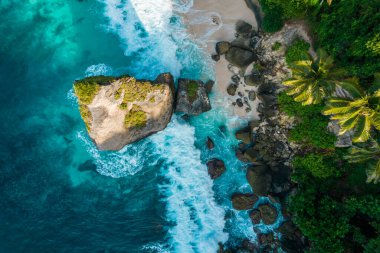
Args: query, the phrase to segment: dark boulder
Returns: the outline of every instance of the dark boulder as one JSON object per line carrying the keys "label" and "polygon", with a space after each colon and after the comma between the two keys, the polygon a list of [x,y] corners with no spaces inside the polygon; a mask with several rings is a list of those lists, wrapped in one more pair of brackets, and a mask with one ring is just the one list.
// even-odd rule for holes
{"label": "dark boulder", "polygon": [[252,137],[251,139],[252,134],[250,128],[248,127],[249,128],[244,128],[239,130],[235,133],[236,139],[240,140],[241,141],[246,144],[250,144],[252,141]]}
{"label": "dark boulder", "polygon": [[264,224],[268,225],[272,224],[276,221],[277,217],[277,211],[275,207],[269,204],[265,204],[258,207],[259,210]]}
{"label": "dark boulder", "polygon": [[236,93],[238,86],[234,83],[230,84],[227,88],[227,93],[231,96],[235,96],[236,94]]}
{"label": "dark boulder", "polygon": [[272,178],[270,174],[268,173],[269,169],[268,169],[264,166],[254,166],[256,167],[251,167],[247,169],[247,173],[246,174],[247,180],[251,186],[253,191],[258,195],[261,196],[265,196],[267,195],[269,190],[270,190]]}
{"label": "dark boulder", "polygon": [[218,54],[214,54],[210,57],[216,62],[218,62],[220,59],[220,55]]}
{"label": "dark boulder", "polygon": [[236,32],[242,34],[247,34],[251,32],[253,28],[250,24],[244,21],[240,20],[236,23],[235,29],[236,27]]}
{"label": "dark boulder", "polygon": [[252,210],[249,214],[249,216],[252,222],[252,224],[257,225],[255,224],[260,224],[261,218],[261,214],[259,210],[257,209]]}
{"label": "dark boulder", "polygon": [[258,85],[262,84],[263,80],[261,76],[257,74],[250,74],[252,75],[248,75],[244,76],[244,81],[246,85],[251,86],[260,86]]}
{"label": "dark boulder", "polygon": [[232,195],[232,205],[234,209],[239,210],[247,210],[252,209],[255,204],[258,200],[258,197],[254,194],[250,194],[236,193]]}
{"label": "dark boulder", "polygon": [[226,54],[226,59],[232,64],[238,67],[245,67],[252,63],[256,58],[255,54],[251,51],[237,47],[231,47]]}
{"label": "dark boulder", "polygon": [[181,112],[185,113],[189,115],[198,115],[204,112],[211,110],[211,106],[206,90],[205,86],[203,82],[194,80],[186,79],[178,79],[178,86],[176,98],[176,112]]}
{"label": "dark boulder", "polygon": [[222,55],[226,53],[227,53],[227,52],[230,48],[230,43],[225,41],[221,41],[221,42],[216,43],[216,51],[218,55]]}
{"label": "dark boulder", "polygon": [[248,98],[250,101],[254,101],[256,99],[256,95],[255,91],[251,90],[251,92],[250,90],[248,94]]}
{"label": "dark boulder", "polygon": [[210,150],[214,149],[215,146],[213,140],[209,137],[207,137],[207,141],[206,144],[208,149]]}
{"label": "dark boulder", "polygon": [[226,169],[225,165],[223,161],[218,159],[213,159],[207,162],[208,172],[211,178],[211,179],[215,179],[221,176],[226,170]]}
{"label": "dark boulder", "polygon": [[207,82],[206,81],[205,87],[207,94],[211,93],[213,87],[215,83],[214,81],[210,80]]}

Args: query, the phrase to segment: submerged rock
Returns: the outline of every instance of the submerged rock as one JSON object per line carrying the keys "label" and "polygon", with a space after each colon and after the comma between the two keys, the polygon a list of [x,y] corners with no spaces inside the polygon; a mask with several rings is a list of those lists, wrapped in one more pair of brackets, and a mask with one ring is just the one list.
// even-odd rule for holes
{"label": "submerged rock", "polygon": [[178,86],[176,99],[176,111],[185,113],[189,115],[198,115],[204,112],[211,110],[211,106],[206,90],[206,88],[202,81],[199,81],[187,79],[178,79]]}
{"label": "submerged rock", "polygon": [[251,194],[247,193],[248,194],[238,193],[234,193],[232,197],[232,204],[234,209],[239,210],[247,210],[252,209],[255,204],[258,200],[258,198],[255,194]]}
{"label": "submerged rock", "polygon": [[100,76],[90,77],[74,82],[74,89],[75,93],[78,98],[80,113],[85,123],[90,136],[100,150],[119,150],[128,144],[132,143],[164,129],[170,121],[173,112],[174,94],[174,82],[171,74],[167,73],[159,75],[155,81],[137,80],[132,77],[120,77],[120,78]]}
{"label": "submerged rock", "polygon": [[225,165],[223,161],[218,159],[213,159],[207,162],[208,172],[211,178],[211,179],[215,179],[219,177],[224,173],[226,169]]}
{"label": "submerged rock", "polygon": [[214,149],[215,146],[213,140],[209,137],[207,137],[207,141],[206,144],[208,149],[210,150]]}

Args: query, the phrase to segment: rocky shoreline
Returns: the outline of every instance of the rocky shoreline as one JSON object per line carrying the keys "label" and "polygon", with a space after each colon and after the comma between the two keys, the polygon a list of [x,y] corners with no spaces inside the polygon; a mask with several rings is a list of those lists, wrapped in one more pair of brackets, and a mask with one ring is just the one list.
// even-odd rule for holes
{"label": "rocky shoreline", "polygon": [[[303,252],[307,245],[307,241],[291,221],[291,217],[287,211],[288,197],[296,191],[296,185],[290,180],[292,157],[300,151],[297,145],[288,141],[288,133],[295,123],[295,119],[284,114],[279,111],[277,95],[283,88],[282,81],[290,76],[290,72],[285,63],[285,50],[295,39],[300,38],[311,41],[303,27],[298,24],[288,24],[280,32],[273,34],[266,34],[260,30],[254,30],[251,25],[243,21],[239,21],[236,25],[236,39],[230,42],[224,41],[216,43],[216,54],[211,57],[218,62],[223,56],[230,63],[228,67],[234,74],[227,89],[227,94],[235,99],[230,106],[243,108],[248,113],[255,110],[259,113],[259,120],[253,120],[245,127],[236,132],[236,138],[241,142],[236,149],[236,155],[238,159],[247,164],[246,177],[253,190],[254,194],[234,193],[231,198],[233,209],[248,212],[255,231],[258,235],[258,245],[254,244],[245,239],[240,247],[231,249],[226,246],[221,245],[218,252],[277,252],[281,249],[287,252]],[[273,225],[279,215],[274,203],[280,203],[282,208],[281,212],[285,220],[272,232],[263,233],[254,227],[259,224]],[[213,179],[218,177],[223,171],[213,162],[208,163],[209,173]],[[258,204],[259,197],[266,197],[269,201]],[[279,44],[281,48],[274,50],[275,44]],[[224,161],[218,161],[220,165]]]}

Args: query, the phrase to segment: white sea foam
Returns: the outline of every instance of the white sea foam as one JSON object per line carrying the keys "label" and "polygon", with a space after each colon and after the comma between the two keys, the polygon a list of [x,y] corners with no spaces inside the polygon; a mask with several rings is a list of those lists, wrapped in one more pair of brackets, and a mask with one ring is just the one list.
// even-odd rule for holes
{"label": "white sea foam", "polygon": [[134,74],[146,78],[153,78],[160,73],[169,71],[175,76],[179,76],[182,66],[176,55],[178,47],[175,41],[175,36],[172,29],[173,6],[171,0],[132,0],[128,1],[120,0],[99,0],[105,4],[105,15],[108,19],[108,25],[106,29],[111,32],[115,33],[120,37],[123,49],[125,50],[125,55],[135,57],[136,61],[133,65]]}
{"label": "white sea foam", "polygon": [[113,69],[109,66],[103,63],[99,63],[101,64],[93,65],[89,66],[86,70],[85,72],[85,76],[87,77],[91,76],[104,75],[112,75],[113,73]]}
{"label": "white sea foam", "polygon": [[212,189],[213,183],[208,174],[206,166],[200,162],[200,151],[194,147],[194,139],[195,129],[183,121],[182,124],[175,116],[172,121],[166,129],[162,132],[152,136],[150,139],[156,145],[157,153],[162,157],[166,159],[166,165],[162,170],[162,174],[168,181],[168,183],[161,185],[161,190],[165,196],[165,200],[167,205],[167,216],[168,220],[176,224],[168,230],[171,237],[171,247],[174,252],[200,252],[204,253],[211,252],[215,252],[218,246],[218,242],[223,242],[227,240],[227,234],[223,231],[224,225],[224,209],[217,205],[214,199],[214,193]]}
{"label": "white sea foam", "polygon": [[92,156],[97,167],[97,171],[101,174],[107,176],[116,178],[134,175],[135,174],[142,170],[146,161],[151,161],[153,156],[151,148],[148,142],[142,141],[133,145],[129,145],[124,148],[118,152],[109,152],[99,151],[96,147],[94,143],[89,139],[88,135],[84,131],[80,131],[77,135],[78,138],[81,139],[88,153]]}

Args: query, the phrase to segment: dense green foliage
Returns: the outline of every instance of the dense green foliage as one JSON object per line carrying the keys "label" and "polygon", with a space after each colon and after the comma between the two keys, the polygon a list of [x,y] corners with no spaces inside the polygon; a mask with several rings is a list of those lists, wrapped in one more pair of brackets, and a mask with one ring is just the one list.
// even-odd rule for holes
{"label": "dense green foliage", "polygon": [[354,132],[353,141],[356,142],[366,142],[370,137],[370,132],[373,126],[378,130],[380,130],[380,76],[375,79],[376,85],[367,92],[362,89],[359,85],[357,79],[353,78],[349,81],[342,82],[340,86],[350,93],[350,97],[333,97],[328,100],[327,107],[324,111],[324,115],[333,115],[331,118],[338,121],[341,127],[340,135],[350,131]]}
{"label": "dense green foliage", "polygon": [[82,118],[86,126],[87,130],[89,130],[91,126],[92,119],[92,115],[87,105],[91,103],[96,95],[100,89],[100,85],[108,83],[114,80],[114,77],[100,76],[95,76],[93,77],[88,77],[81,80],[77,80],[74,84],[74,92],[78,99],[79,106],[79,110]]}
{"label": "dense green foliage", "polygon": [[290,0],[286,1],[282,0],[259,0],[265,15],[263,22],[263,27],[264,31],[269,32],[275,32],[281,29],[283,25],[285,20],[295,18],[302,18],[306,16],[308,11],[314,10],[312,9],[319,4],[319,0]]}
{"label": "dense green foliage", "polygon": [[336,169],[333,163],[334,158],[323,154],[316,154],[312,153],[307,155],[303,157],[296,157],[293,162],[293,166],[295,169],[306,170],[310,172],[314,177],[319,178],[327,178],[333,176],[338,176],[341,174],[339,170]]}
{"label": "dense green foliage", "polygon": [[137,129],[146,127],[147,121],[147,115],[139,106],[135,105],[134,104],[132,108],[125,116],[125,121],[124,119],[125,127],[128,128],[137,128]]}
{"label": "dense green foliage", "polygon": [[277,51],[281,48],[282,44],[279,42],[277,41],[273,44],[272,49],[273,51]]}
{"label": "dense green foliage", "polygon": [[341,80],[345,74],[344,70],[335,67],[334,64],[333,58],[327,54],[324,50],[318,50],[316,59],[309,55],[307,60],[295,61],[288,65],[292,72],[292,77],[282,83],[287,87],[287,94],[293,96],[295,101],[300,102],[304,105],[319,104],[329,97],[335,92],[337,85],[339,85]]}
{"label": "dense green foliage", "polygon": [[[350,185],[341,186],[337,189],[337,185],[344,183],[334,180],[318,179],[304,172],[300,172],[293,175],[294,179],[299,183],[298,193],[292,197],[291,202],[290,209],[294,216],[294,221],[301,230],[311,241],[311,247],[310,252],[331,253],[341,253],[350,248],[360,250],[355,252],[361,252],[365,249],[369,252],[377,252],[378,246],[380,228],[378,225],[380,221],[380,200],[379,196],[367,194],[360,197],[356,196],[344,187],[349,189]],[[337,198],[337,195],[346,195],[344,199]]]}
{"label": "dense green foliage", "polygon": [[341,65],[346,67],[351,73],[362,76],[369,76],[380,70],[380,1],[368,0],[337,0],[329,7],[324,8],[323,12],[317,19],[316,28],[318,41],[321,47],[325,48],[331,54],[339,61]]}
{"label": "dense green foliage", "polygon": [[[294,221],[311,243],[309,252],[322,253],[367,252],[380,252],[380,188],[375,183],[380,181],[380,152],[376,141],[346,149],[334,147],[335,138],[327,133],[326,128],[329,118],[322,115],[323,105],[313,105],[303,106],[283,92],[279,94],[280,110],[294,117],[299,121],[290,132],[289,140],[304,144],[302,153],[293,160],[294,171],[292,177],[297,186],[297,194],[291,197],[290,206]],[[364,141],[371,138],[378,139],[379,135],[376,129],[380,121],[380,102],[377,97],[380,93],[374,73],[380,72],[380,1],[368,0],[336,0],[332,1],[292,0],[288,1],[276,0],[261,0],[265,14],[264,21],[264,30],[266,30],[265,24],[279,24],[290,19],[307,18],[317,46],[325,49],[335,60],[334,66],[349,74],[350,80],[342,73],[336,84],[343,87],[351,95],[344,98],[329,98],[332,94],[326,94],[320,101],[330,100],[324,112],[338,120],[342,128],[341,134],[351,130],[355,132],[354,141]],[[286,55],[287,64],[292,67],[306,49],[298,40],[288,51]],[[309,80],[303,77],[303,80],[292,80],[293,84],[297,83],[301,86],[294,88],[297,92],[303,89]],[[311,95],[318,98],[319,94],[308,93],[303,98]],[[347,84],[360,80],[352,88]],[[281,28],[271,25],[272,30]],[[304,100],[292,94],[299,101]],[[370,84],[376,85],[370,88]]]}
{"label": "dense green foliage", "polygon": [[299,122],[290,132],[289,140],[293,141],[300,142],[309,146],[322,149],[333,149],[336,138],[334,135],[328,132],[327,127],[329,120],[321,114],[323,107],[322,105],[318,105],[302,106],[302,104],[295,101],[289,96],[285,92],[281,92],[278,97],[279,99],[280,109],[286,113],[291,116],[296,116],[299,120]]}
{"label": "dense green foliage", "polygon": [[305,41],[301,39],[296,39],[288,48],[285,55],[286,63],[290,65],[294,62],[308,59],[308,51],[310,47],[310,44]]}

